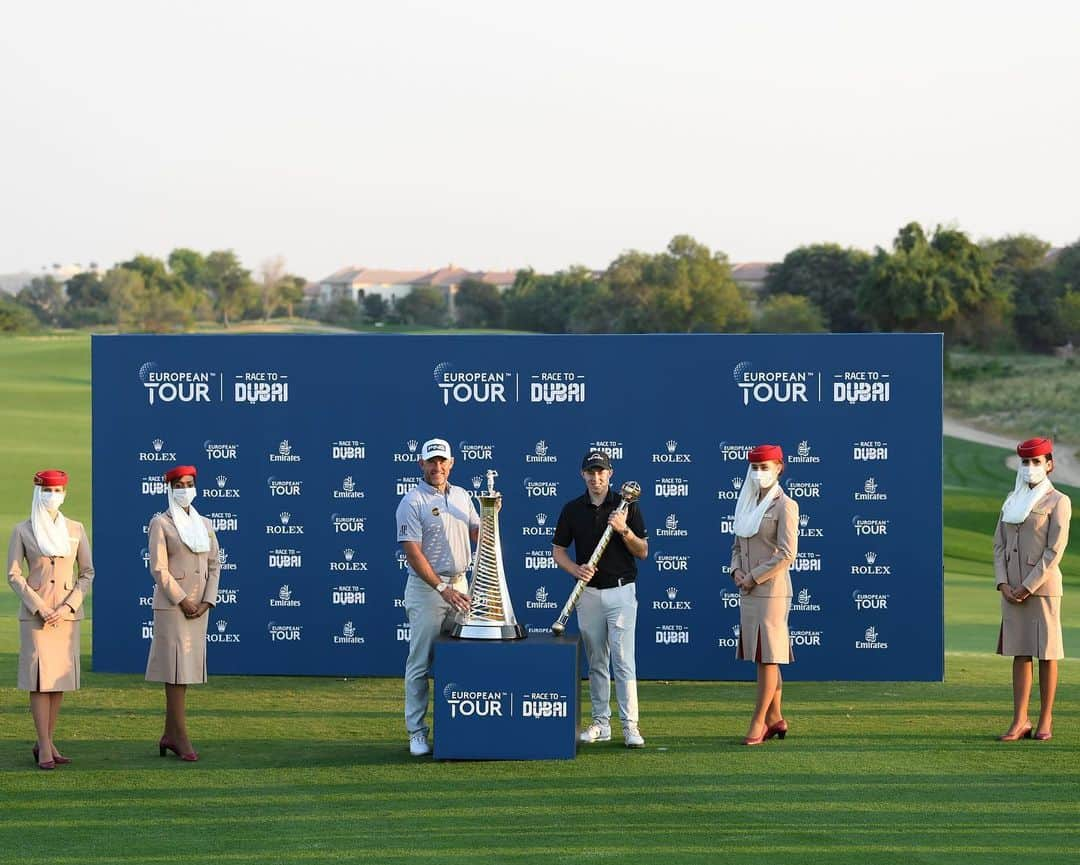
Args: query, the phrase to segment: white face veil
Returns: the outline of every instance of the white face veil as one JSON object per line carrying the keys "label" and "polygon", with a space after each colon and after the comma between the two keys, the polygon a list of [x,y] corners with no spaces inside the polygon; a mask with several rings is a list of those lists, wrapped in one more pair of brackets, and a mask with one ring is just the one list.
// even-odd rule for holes
{"label": "white face veil", "polygon": [[204,522],[194,505],[190,505],[187,512],[173,500],[171,485],[167,485],[168,510],[177,528],[178,533],[183,543],[194,553],[208,552],[210,548],[209,535]]}
{"label": "white face veil", "polygon": [[1001,520],[1006,523],[1013,524],[1021,524],[1026,520],[1031,510],[1038,501],[1052,489],[1049,477],[1045,477],[1040,483],[1030,488],[1023,478],[1023,467],[1022,462],[1017,469],[1016,479],[1013,490],[1005,499],[1002,508]]}
{"label": "white face veil", "polygon": [[55,517],[46,509],[42,499],[42,487],[34,484],[31,511],[31,524],[36,543],[43,554],[52,557],[65,557],[71,555],[71,544],[66,521],[62,513],[57,509]]}
{"label": "white face veil", "polygon": [[747,538],[757,535],[763,515],[771,503],[780,493],[779,477],[772,485],[759,503],[758,498],[761,488],[754,476],[752,470],[748,467],[746,476],[736,505],[734,521],[734,534],[740,537]]}

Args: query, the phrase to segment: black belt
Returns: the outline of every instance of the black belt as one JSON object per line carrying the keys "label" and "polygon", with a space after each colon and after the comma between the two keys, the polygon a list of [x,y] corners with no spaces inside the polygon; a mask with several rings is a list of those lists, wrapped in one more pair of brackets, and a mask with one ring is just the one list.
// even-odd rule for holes
{"label": "black belt", "polygon": [[593,586],[594,588],[601,589],[605,589],[621,587],[636,582],[636,577],[619,577],[613,585],[599,586]]}

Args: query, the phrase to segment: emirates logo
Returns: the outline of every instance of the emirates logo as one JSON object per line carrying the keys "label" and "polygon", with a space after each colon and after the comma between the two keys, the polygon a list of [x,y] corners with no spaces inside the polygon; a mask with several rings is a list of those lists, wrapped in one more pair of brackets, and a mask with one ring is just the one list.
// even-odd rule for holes
{"label": "emirates logo", "polygon": [[290,600],[291,596],[291,587],[287,584],[283,584],[279,589],[278,596],[280,600],[285,601]]}
{"label": "emirates logo", "polygon": [[287,440],[282,440],[279,444],[278,449],[279,455],[286,456],[290,455],[292,449],[289,441]]}
{"label": "emirates logo", "polygon": [[545,440],[539,440],[535,446],[535,454],[538,456],[545,456],[547,453],[548,447]]}

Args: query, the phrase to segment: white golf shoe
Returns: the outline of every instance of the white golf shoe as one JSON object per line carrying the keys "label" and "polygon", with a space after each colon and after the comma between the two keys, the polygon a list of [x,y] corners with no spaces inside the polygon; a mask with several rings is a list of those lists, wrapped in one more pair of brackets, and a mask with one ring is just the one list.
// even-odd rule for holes
{"label": "white golf shoe", "polygon": [[591,723],[583,729],[578,739],[583,743],[590,743],[604,741],[610,741],[611,737],[611,730],[609,722],[593,719]]}
{"label": "white golf shoe", "polygon": [[418,757],[430,754],[432,750],[427,739],[426,733],[420,731],[411,735],[409,739],[409,745],[410,755]]}

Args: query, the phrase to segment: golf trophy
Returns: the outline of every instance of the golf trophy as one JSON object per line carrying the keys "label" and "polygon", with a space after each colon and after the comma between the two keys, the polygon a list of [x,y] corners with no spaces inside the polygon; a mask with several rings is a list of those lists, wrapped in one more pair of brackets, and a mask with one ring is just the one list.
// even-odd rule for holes
{"label": "golf trophy", "polygon": [[487,490],[479,493],[480,506],[480,528],[471,586],[471,604],[467,617],[453,626],[450,636],[463,639],[514,640],[527,637],[525,629],[516,621],[507,585],[501,552],[498,521],[498,509],[502,494],[494,490],[495,470],[487,470]]}

